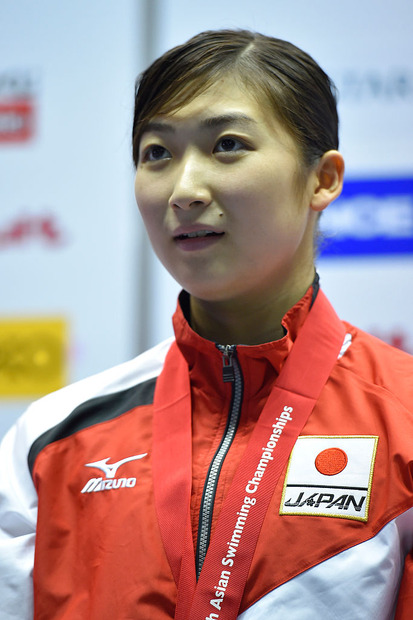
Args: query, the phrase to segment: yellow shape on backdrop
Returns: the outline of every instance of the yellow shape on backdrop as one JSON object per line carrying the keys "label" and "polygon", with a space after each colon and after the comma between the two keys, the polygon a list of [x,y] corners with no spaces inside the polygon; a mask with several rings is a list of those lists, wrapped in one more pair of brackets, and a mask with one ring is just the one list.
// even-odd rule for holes
{"label": "yellow shape on backdrop", "polygon": [[63,387],[67,381],[67,322],[61,318],[48,318],[0,319],[0,397],[36,397]]}

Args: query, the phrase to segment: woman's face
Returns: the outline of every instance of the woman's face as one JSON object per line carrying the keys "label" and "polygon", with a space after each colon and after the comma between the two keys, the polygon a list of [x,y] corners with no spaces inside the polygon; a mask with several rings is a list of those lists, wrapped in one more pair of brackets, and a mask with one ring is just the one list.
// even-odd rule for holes
{"label": "woman's face", "polygon": [[153,247],[164,266],[188,293],[200,299],[212,301],[239,300],[253,296],[256,300],[287,277],[297,278],[303,270],[307,273],[313,262],[313,232],[316,215],[309,205],[315,186],[315,175],[309,172],[303,181],[300,156],[294,140],[266,106],[262,105],[231,77],[222,79],[175,112],[159,115],[149,123],[141,139],[135,186],[136,199]]}

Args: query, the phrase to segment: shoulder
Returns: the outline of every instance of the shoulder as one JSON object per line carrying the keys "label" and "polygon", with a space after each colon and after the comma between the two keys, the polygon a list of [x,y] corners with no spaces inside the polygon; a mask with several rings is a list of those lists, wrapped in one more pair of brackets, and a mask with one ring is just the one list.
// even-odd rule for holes
{"label": "shoulder", "polygon": [[351,335],[351,344],[340,362],[342,367],[356,374],[361,380],[385,390],[393,394],[413,412],[413,356],[392,346],[348,323],[344,322],[347,333]]}
{"label": "shoulder", "polygon": [[72,415],[77,410],[83,407],[88,403],[101,402],[107,399],[112,400],[119,399],[119,396],[156,380],[162,369],[165,357],[174,339],[169,339],[126,362],[76,382],[43,397],[32,403],[18,421],[11,431],[17,434],[28,449],[43,434],[60,424]]}

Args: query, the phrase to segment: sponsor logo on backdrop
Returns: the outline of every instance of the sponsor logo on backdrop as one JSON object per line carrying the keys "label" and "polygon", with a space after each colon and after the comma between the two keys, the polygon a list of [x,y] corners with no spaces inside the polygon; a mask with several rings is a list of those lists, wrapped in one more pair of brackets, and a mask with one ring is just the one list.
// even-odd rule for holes
{"label": "sponsor logo on backdrop", "polygon": [[40,241],[41,243],[50,247],[59,247],[65,244],[68,236],[64,233],[62,225],[56,214],[34,214],[30,215],[26,214],[17,216],[0,223],[0,250],[16,246],[20,246],[33,241]]}
{"label": "sponsor logo on backdrop", "polygon": [[367,521],[370,501],[371,489],[378,437],[374,436],[303,436],[298,438],[290,458],[281,501],[280,515],[306,515]]}
{"label": "sponsor logo on backdrop", "polygon": [[342,196],[330,205],[321,217],[321,229],[326,238],[321,250],[321,258],[349,256],[394,255],[413,254],[413,177],[411,178],[388,178],[346,180],[344,186]]}
{"label": "sponsor logo on backdrop", "polygon": [[11,70],[0,70],[0,144],[9,143],[23,143],[32,140],[35,134],[36,124],[36,115],[38,84],[38,77],[34,71],[29,69]]}
{"label": "sponsor logo on backdrop", "polygon": [[30,397],[42,395],[63,387],[66,383],[67,375],[67,322],[61,318],[23,318],[21,319],[0,319],[0,397]]}
{"label": "sponsor logo on backdrop", "polygon": [[365,103],[373,101],[381,101],[391,103],[410,101],[413,99],[413,71],[409,68],[404,68],[385,69],[375,68],[364,70],[354,68],[346,70],[342,73],[337,75],[335,82],[339,92],[339,100],[346,102]]}

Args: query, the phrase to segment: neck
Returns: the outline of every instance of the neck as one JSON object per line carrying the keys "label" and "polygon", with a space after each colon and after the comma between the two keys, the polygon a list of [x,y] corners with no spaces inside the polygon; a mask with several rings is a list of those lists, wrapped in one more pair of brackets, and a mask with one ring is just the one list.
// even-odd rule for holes
{"label": "neck", "polygon": [[302,298],[313,281],[314,277],[314,267],[306,276],[298,280],[292,285],[291,281],[280,283],[271,290],[260,296],[220,301],[205,301],[191,296],[190,303],[192,328],[204,338],[223,344],[242,344],[249,345],[260,344],[279,339],[285,335],[281,322],[286,312]]}

